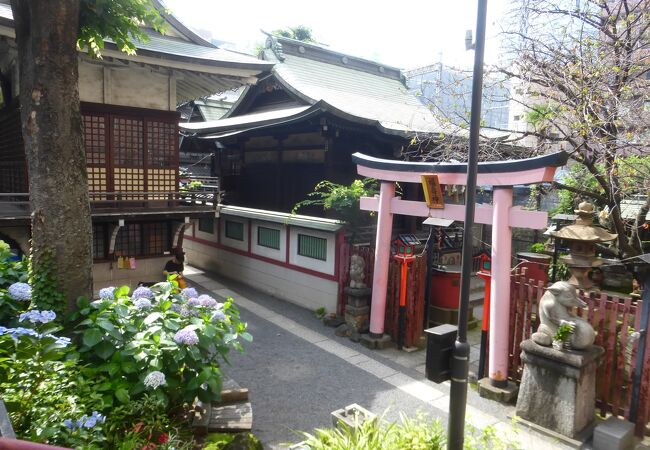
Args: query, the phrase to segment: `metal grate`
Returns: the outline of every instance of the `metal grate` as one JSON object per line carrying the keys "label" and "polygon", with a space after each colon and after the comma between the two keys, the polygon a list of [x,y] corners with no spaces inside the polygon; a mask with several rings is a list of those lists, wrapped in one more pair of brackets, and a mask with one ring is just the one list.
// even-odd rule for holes
{"label": "metal grate", "polygon": [[327,261],[327,239],[303,234],[298,234],[298,254],[307,257],[324,261]]}
{"label": "metal grate", "polygon": [[280,248],[280,230],[276,229],[268,228],[259,226],[257,229],[258,230],[257,237],[257,241],[258,245],[269,248],[279,250]]}
{"label": "metal grate", "polygon": [[164,252],[170,250],[171,244],[169,241],[169,228],[167,223],[143,223],[143,237],[144,247],[142,253],[144,255],[160,255]]}
{"label": "metal grate", "polygon": [[130,224],[127,224],[120,228],[116,237],[114,253],[118,256],[137,256],[142,254],[141,224],[137,223]]}
{"label": "metal grate", "polygon": [[86,115],[82,115],[83,129],[83,139],[86,156],[86,161],[88,165],[106,165],[106,122],[105,117],[96,115]]}
{"label": "metal grate", "polygon": [[198,227],[199,231],[207,233],[214,234],[214,219],[210,218],[199,218],[198,225]]}
{"label": "metal grate", "polygon": [[244,228],[243,223],[227,220],[225,222],[225,237],[232,239],[242,241],[244,240]]}

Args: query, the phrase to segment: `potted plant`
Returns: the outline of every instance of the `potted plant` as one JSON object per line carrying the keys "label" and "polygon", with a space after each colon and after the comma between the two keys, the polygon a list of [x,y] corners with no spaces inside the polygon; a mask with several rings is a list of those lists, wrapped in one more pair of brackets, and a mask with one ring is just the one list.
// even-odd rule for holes
{"label": "potted plant", "polygon": [[570,337],[573,332],[574,328],[573,324],[569,322],[562,321],[555,334],[553,338],[552,345],[555,350],[561,350],[565,348],[569,348],[569,341]]}

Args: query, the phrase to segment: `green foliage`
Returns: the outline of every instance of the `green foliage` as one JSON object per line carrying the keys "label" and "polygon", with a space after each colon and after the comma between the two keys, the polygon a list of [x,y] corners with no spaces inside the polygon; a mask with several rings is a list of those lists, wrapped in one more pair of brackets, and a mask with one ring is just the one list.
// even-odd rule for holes
{"label": "green foliage", "polygon": [[106,429],[107,437],[106,447],[119,450],[130,450],[136,448],[147,448],[153,443],[157,449],[174,448],[178,450],[183,449],[190,449],[194,446],[192,438],[181,432],[177,424],[170,419],[167,413],[167,406],[165,402],[153,395],[146,394],[141,398],[116,407],[111,410],[104,427]]}
{"label": "green foliage", "polygon": [[277,29],[271,32],[272,35],[289,38],[304,42],[315,42],[313,37],[311,28],[304,25],[298,25],[298,26],[282,28],[283,29]]}
{"label": "green foliage", "polygon": [[149,37],[141,26],[145,24],[162,33],[164,29],[164,20],[156,9],[150,0],[82,0],[80,4],[80,24],[77,44],[79,48],[88,48],[88,53],[100,58],[104,45],[104,40],[108,38],[115,42],[119,50],[128,54],[135,54],[136,48],[134,41],[148,42]]}
{"label": "green foliage", "polygon": [[65,311],[66,307],[65,297],[57,288],[56,273],[52,252],[47,246],[43,246],[40,250],[38,270],[37,271],[32,263],[34,258],[32,246],[32,255],[30,259],[29,278],[29,283],[32,288],[32,303],[37,309],[44,310],[51,310],[59,314]]}
{"label": "green foliage", "polygon": [[570,324],[566,323],[562,323],[557,329],[553,339],[557,341],[565,342],[573,331],[573,327]]}
{"label": "green foliage", "polygon": [[324,307],[318,307],[314,312],[317,318],[321,319],[326,315],[327,311],[328,310]]}
{"label": "green foliage", "polygon": [[[0,334],[0,391],[8,409],[14,430],[19,438],[37,442],[46,442],[73,447],[94,448],[102,448],[103,432],[101,424],[88,428],[72,431],[64,425],[64,420],[71,419],[75,420],[81,417],[103,409],[102,395],[95,390],[95,383],[102,383],[102,378],[89,378],[85,372],[85,368],[79,364],[75,350],[66,340],[59,339],[53,335],[61,330],[59,326],[49,323],[36,328],[33,334],[24,334],[25,328],[13,329],[14,333]],[[16,333],[17,329],[24,333]]]}
{"label": "green foliage", "polygon": [[[77,332],[81,341],[80,351],[83,359],[94,366],[98,373],[109,378],[105,387],[108,395],[105,401],[109,403],[125,404],[141,396],[148,390],[161,401],[169,402],[172,409],[181,408],[185,402],[192,402],[196,397],[205,402],[218,400],[221,390],[221,376],[220,361],[228,362],[227,355],[231,349],[244,351],[239,339],[250,341],[251,337],[246,331],[246,324],[240,321],[238,310],[229,298],[222,305],[213,300],[215,307],[194,306],[169,282],[162,282],[151,288],[138,288],[130,298],[127,286],[114,290],[114,298],[103,299],[90,303],[84,299],[80,300],[78,317],[73,315],[71,319],[82,319],[77,326]],[[145,378],[153,372],[163,372],[165,381],[162,386],[145,386]],[[175,338],[180,330],[198,336],[198,342],[189,344],[178,342]],[[150,300],[144,298],[147,308],[141,305],[143,298],[136,298],[136,294],[142,290],[153,294]]]}
{"label": "green foliage", "polygon": [[366,178],[362,180],[354,180],[349,186],[335,183],[325,180],[318,183],[315,187],[313,192],[308,195],[308,199],[299,202],[292,208],[292,214],[296,214],[299,209],[306,206],[321,206],[326,211],[333,211],[336,218],[347,222],[353,234],[352,242],[358,229],[369,217],[368,213],[360,209],[360,198],[366,196],[374,196],[377,192],[377,181],[370,178]]}
{"label": "green foliage", "polygon": [[28,276],[28,260],[23,257],[20,261],[13,260],[10,251],[10,246],[0,239],[0,324],[5,325],[10,324],[15,317],[29,306],[29,302],[23,302],[12,299],[7,293],[7,288],[12,284],[18,282],[27,282]]}
{"label": "green foliage", "polygon": [[546,128],[549,124],[549,122],[555,117],[555,112],[552,106],[548,104],[538,104],[531,107],[530,111],[525,114],[525,120],[539,130]]}
{"label": "green foliage", "polygon": [[241,433],[237,434],[229,433],[215,433],[207,435],[205,442],[208,444],[203,447],[204,450],[263,450],[263,447],[258,438],[251,433]]}
{"label": "green foliage", "polygon": [[[558,260],[557,264],[556,275],[556,281],[567,281],[571,276],[568,266],[564,263]],[[552,279],[554,265],[551,263],[549,266],[548,273],[549,279]]]}
{"label": "green foliage", "polygon": [[[305,438],[304,447],[313,450],[390,450],[399,449],[422,450],[436,450],[446,448],[446,430],[439,420],[431,421],[424,414],[419,414],[414,418],[409,418],[401,413],[399,423],[389,423],[381,419],[369,420],[362,423],[354,429],[340,423],[338,428],[317,429],[313,433],[302,433]],[[468,425],[465,445],[465,449],[500,449],[513,448],[512,444],[507,443],[495,433],[494,428],[488,427],[481,432]]]}
{"label": "green foliage", "polygon": [[529,247],[529,251],[535,253],[543,253],[545,250],[545,244],[541,243],[534,243]]}

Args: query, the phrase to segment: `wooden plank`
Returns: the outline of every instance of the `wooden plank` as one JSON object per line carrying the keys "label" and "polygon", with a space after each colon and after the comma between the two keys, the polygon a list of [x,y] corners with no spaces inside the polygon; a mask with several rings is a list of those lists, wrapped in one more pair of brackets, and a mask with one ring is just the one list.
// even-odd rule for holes
{"label": "wooden plank", "polygon": [[529,339],[531,335],[531,324],[532,312],[533,296],[533,292],[535,280],[529,278],[527,288],[527,293],[525,307],[525,318],[524,335],[523,340]]}
{"label": "wooden plank", "polygon": [[210,420],[208,424],[208,432],[227,431],[238,431],[251,430],[253,425],[253,415],[250,401],[242,403],[237,403],[228,405],[214,406],[212,408]]}
{"label": "wooden plank", "polygon": [[[609,307],[608,322],[607,345],[605,355],[605,366],[604,387],[603,391],[604,395],[601,399],[605,408],[605,411],[609,412],[611,411],[610,406],[612,390],[615,386],[613,384],[613,375],[616,352],[617,324],[617,308],[613,301],[608,299],[607,303]],[[607,298],[606,294],[601,294],[601,298],[603,296]]]}
{"label": "wooden plank", "polygon": [[[509,317],[509,341],[508,345],[509,361],[508,367],[509,367],[510,378],[516,379],[515,360],[514,340],[516,319],[517,286],[516,282],[519,274],[519,269],[515,269],[514,274],[511,274],[510,281],[510,294]],[[489,361],[489,352],[486,352],[486,361]]]}
{"label": "wooden plank", "polygon": [[628,327],[631,298],[626,298],[621,305],[619,298],[614,298],[616,304],[622,306],[622,322],[618,340],[620,344],[617,354],[617,361],[614,382],[615,389],[614,393],[612,414],[617,415],[624,415],[624,411],[622,405],[625,405],[625,396],[629,385],[628,381],[625,377],[626,353],[628,338]]}

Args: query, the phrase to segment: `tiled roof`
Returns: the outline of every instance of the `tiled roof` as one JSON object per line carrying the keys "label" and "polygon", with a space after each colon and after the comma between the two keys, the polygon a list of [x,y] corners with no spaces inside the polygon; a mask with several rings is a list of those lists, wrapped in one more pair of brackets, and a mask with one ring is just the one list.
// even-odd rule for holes
{"label": "tiled roof", "polygon": [[[277,78],[290,91],[312,104],[321,100],[346,113],[356,117],[378,121],[384,129],[399,133],[420,132],[441,132],[448,133],[461,131],[452,126],[440,123],[435,117],[407,88],[400,79],[382,74],[379,68],[376,73],[330,62],[320,59],[310,59],[310,53],[314,45],[304,45],[300,55],[284,51],[279,59],[271,48],[264,49],[264,59],[276,63],[273,70]],[[278,38],[278,41],[290,44],[289,40]]]}
{"label": "tiled roof", "polygon": [[[154,32],[149,32],[149,42],[137,42],[138,54],[146,54],[159,57],[186,60],[197,63],[222,67],[233,67],[241,69],[249,69],[261,71],[270,70],[271,64],[248,55],[215,47],[211,45],[202,45],[181,39],[168,36],[164,36]],[[0,18],[5,22],[13,22],[13,15],[10,5],[0,0]],[[112,43],[109,38],[107,42]]]}

